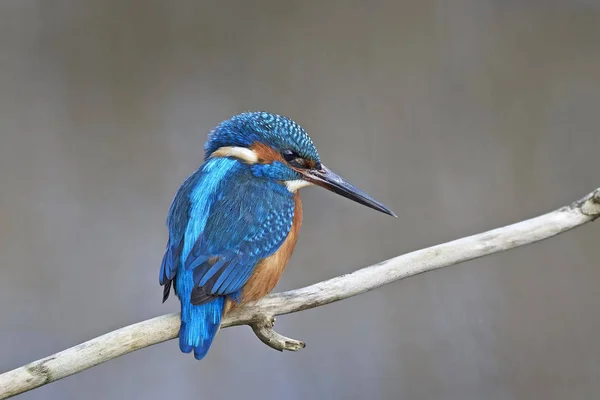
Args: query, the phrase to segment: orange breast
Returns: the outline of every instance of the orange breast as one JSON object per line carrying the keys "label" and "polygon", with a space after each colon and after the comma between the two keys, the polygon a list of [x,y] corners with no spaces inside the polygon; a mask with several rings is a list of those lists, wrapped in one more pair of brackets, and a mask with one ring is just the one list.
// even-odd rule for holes
{"label": "orange breast", "polygon": [[[256,267],[254,272],[243,288],[242,297],[240,304],[258,300],[268,294],[276,285],[280,279],[295,247],[302,222],[302,206],[299,194],[297,191],[294,195],[295,206],[292,226],[286,239],[280,248],[272,255],[260,261]],[[229,301],[225,308],[226,312],[236,304]]]}

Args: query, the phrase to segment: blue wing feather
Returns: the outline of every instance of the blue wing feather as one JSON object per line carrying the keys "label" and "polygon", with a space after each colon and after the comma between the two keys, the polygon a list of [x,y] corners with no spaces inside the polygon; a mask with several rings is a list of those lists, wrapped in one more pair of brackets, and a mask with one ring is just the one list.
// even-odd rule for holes
{"label": "blue wing feather", "polygon": [[[249,169],[244,166],[228,179],[229,183],[220,188],[222,196],[214,200],[202,235],[192,247],[193,251],[188,254],[185,264],[194,270],[194,280],[199,290],[212,295],[228,295],[240,290],[250,277],[255,266],[260,260],[273,254],[286,239],[292,224],[294,205],[293,196],[283,185],[254,177]],[[209,258],[218,258],[214,263],[206,262]]]}
{"label": "blue wing feather", "polygon": [[165,285],[183,268],[193,270],[193,285],[195,290],[201,290],[208,295],[233,295],[240,290],[247,281],[257,263],[275,252],[286,239],[293,220],[294,203],[292,194],[281,184],[255,177],[248,166],[235,159],[210,159],[195,173],[186,180],[176,195],[169,213],[168,223],[170,235],[160,273],[160,284]]}
{"label": "blue wing feather", "polygon": [[293,195],[281,184],[254,176],[249,166],[234,159],[214,158],[206,161],[181,187],[175,197],[167,220],[169,239],[160,271],[160,283],[164,285],[163,302],[168,297],[172,280],[181,305],[180,349],[186,353],[193,350],[196,358],[200,359],[205,356],[219,327],[225,297],[238,301],[241,297],[242,289],[260,260],[274,253],[286,239],[292,225],[294,205]]}
{"label": "blue wing feather", "polygon": [[[197,186],[199,182],[204,176],[200,168],[184,182],[176,194],[174,199],[171,205],[167,219],[167,226],[169,230],[169,238],[166,251],[161,265],[159,281],[161,285],[164,285],[175,277],[181,258],[181,254],[183,247],[184,235],[188,221],[189,214],[188,214],[191,203],[189,195],[193,188]],[[164,294],[168,297],[168,292]]]}

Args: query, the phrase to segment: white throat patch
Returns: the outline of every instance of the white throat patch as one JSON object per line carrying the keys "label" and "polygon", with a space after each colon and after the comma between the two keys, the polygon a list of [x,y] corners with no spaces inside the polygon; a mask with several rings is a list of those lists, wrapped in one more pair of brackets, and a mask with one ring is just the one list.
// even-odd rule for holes
{"label": "white throat patch", "polygon": [[285,181],[285,184],[288,190],[293,193],[297,191],[298,189],[309,186],[313,185],[314,184],[305,180],[292,180],[290,181]]}

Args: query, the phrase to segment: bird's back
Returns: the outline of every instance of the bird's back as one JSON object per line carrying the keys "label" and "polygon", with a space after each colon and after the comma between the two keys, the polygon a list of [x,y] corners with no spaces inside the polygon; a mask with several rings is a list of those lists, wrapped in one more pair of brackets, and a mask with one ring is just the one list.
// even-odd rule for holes
{"label": "bird's back", "polygon": [[168,217],[169,241],[161,270],[161,284],[165,284],[165,299],[172,281],[182,306],[182,326],[180,332],[180,347],[185,353],[194,349],[197,358],[203,358],[218,328],[226,301],[255,300],[263,296],[273,288],[279,279],[295,245],[299,225],[292,230],[292,224],[301,222],[301,208],[298,198],[279,183],[257,177],[252,172],[250,166],[230,158],[209,158],[182,186],[175,197]]}

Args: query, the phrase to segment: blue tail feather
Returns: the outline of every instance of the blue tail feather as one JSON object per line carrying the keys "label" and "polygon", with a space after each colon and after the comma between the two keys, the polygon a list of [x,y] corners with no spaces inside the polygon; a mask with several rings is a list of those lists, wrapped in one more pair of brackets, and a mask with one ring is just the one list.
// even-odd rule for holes
{"label": "blue tail feather", "polygon": [[201,360],[207,353],[218,330],[220,325],[223,312],[225,297],[219,297],[212,301],[198,306],[182,302],[182,320],[179,335],[179,346],[182,352],[189,353],[194,349],[194,356],[197,360]]}

